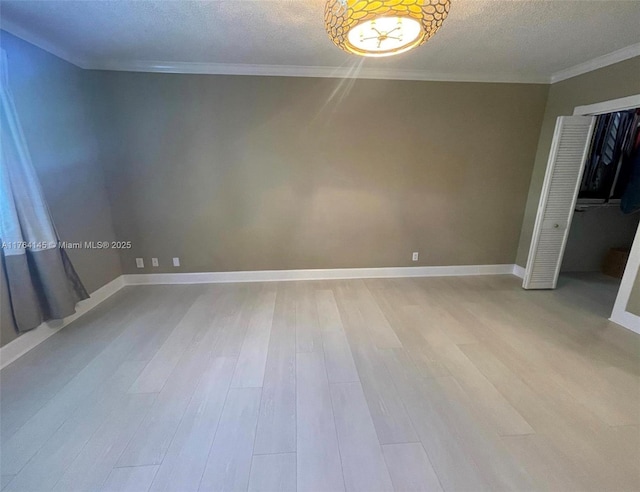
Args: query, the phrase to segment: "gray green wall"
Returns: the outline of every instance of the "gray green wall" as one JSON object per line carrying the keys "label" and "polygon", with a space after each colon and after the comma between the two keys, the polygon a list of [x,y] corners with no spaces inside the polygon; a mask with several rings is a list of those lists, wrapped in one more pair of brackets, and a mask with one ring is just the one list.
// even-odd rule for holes
{"label": "gray green wall", "polygon": [[[640,93],[640,57],[554,85],[460,83],[155,74],[83,71],[2,31],[0,41],[8,53],[12,86],[33,159],[61,236],[67,241],[110,240],[133,241],[132,250],[70,250],[69,254],[90,292],[123,273],[514,263],[524,265],[556,115],[572,113],[574,106]],[[1,344],[13,338],[3,311]],[[136,270],[134,258],[145,257],[146,269]],[[173,256],[181,257],[181,268],[169,266]],[[150,257],[160,258],[160,268],[150,268]],[[419,263],[410,262],[413,250],[422,254]]]}
{"label": "gray green wall", "polygon": [[[548,89],[546,85],[422,82],[126,73],[95,72],[96,102],[102,101],[103,136],[116,129],[104,142],[104,160],[117,237],[133,241],[134,249],[121,252],[124,272],[181,272],[430,265],[507,264],[515,260],[525,202]],[[136,270],[134,257],[145,257],[146,269]],[[181,257],[181,268],[170,267],[173,256]],[[150,268],[150,257],[159,257],[160,268]],[[420,251],[420,262],[411,263],[411,252]]]}
{"label": "gray green wall", "polygon": [[[90,116],[86,72],[44,51],[5,32],[0,30],[0,45],[7,53],[10,85],[32,158],[56,226],[62,240],[70,241],[115,240],[109,203],[98,155],[97,134]],[[68,250],[69,255],[87,289],[92,292],[120,275],[121,271],[118,253],[112,250]],[[2,297],[2,323],[0,327],[0,345],[4,344],[16,337],[6,309],[7,295],[5,287],[0,282],[0,293]]]}
{"label": "gray green wall", "polygon": [[[520,237],[516,262],[520,266],[525,267],[526,263],[547,163],[556,120],[558,116],[572,115],[575,107],[624,97],[640,93],[640,56],[551,85],[549,92],[534,164],[522,226],[522,232]],[[596,232],[602,222],[596,218],[585,227]]]}

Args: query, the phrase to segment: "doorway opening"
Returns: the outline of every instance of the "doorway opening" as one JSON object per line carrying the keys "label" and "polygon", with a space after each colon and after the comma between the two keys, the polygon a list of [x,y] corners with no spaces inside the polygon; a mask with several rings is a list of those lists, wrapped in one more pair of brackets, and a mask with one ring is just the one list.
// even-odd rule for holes
{"label": "doorway opening", "polygon": [[571,291],[578,292],[588,301],[588,308],[640,333],[640,317],[626,310],[640,264],[640,244],[634,240],[640,233],[640,95],[622,99],[575,108],[574,116],[559,117],[556,126],[523,283],[524,289],[553,289],[570,285]]}
{"label": "doorway opening", "polygon": [[608,317],[612,311],[640,219],[640,211],[634,207],[634,188],[630,185],[636,159],[640,159],[640,110],[631,109],[597,115],[590,146],[583,173],[560,270],[559,286],[570,284],[584,294],[593,310]]}

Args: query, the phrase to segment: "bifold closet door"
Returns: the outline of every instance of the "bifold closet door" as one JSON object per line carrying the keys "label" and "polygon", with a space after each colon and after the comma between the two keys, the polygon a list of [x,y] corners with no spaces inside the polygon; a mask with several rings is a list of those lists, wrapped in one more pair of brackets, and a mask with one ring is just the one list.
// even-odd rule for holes
{"label": "bifold closet door", "polygon": [[595,119],[591,116],[564,116],[558,118],[556,125],[529,253],[523,285],[524,289],[554,289],[556,285],[583,172],[590,145]]}

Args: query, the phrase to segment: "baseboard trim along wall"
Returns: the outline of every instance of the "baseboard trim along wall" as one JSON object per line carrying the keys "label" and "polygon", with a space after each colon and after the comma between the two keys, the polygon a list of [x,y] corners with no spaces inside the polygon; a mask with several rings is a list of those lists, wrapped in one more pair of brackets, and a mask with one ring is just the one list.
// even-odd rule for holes
{"label": "baseboard trim along wall", "polygon": [[5,367],[73,321],[92,309],[125,286],[130,285],[185,284],[280,281],[338,279],[419,277],[440,276],[455,276],[513,274],[514,264],[505,265],[475,265],[453,266],[411,267],[327,269],[309,270],[285,270],[187,273],[155,274],[132,274],[120,276],[91,294],[90,298],[79,303],[75,314],[64,319],[41,324],[38,328],[24,334],[0,348],[0,369]]}
{"label": "baseboard trim along wall", "polygon": [[513,274],[514,264],[503,265],[430,266],[420,267],[355,268],[333,269],[287,270],[217,272],[177,273],[142,274],[132,274],[124,275],[126,285],[181,284],[214,283],[256,282],[279,281],[312,280],[326,280],[376,278],[426,277]]}
{"label": "baseboard trim along wall", "polygon": [[513,267],[513,275],[514,275],[522,279],[524,279],[525,273],[525,268],[520,266],[516,264],[514,264]]}
{"label": "baseboard trim along wall", "polygon": [[123,276],[119,276],[91,294],[89,298],[78,303],[74,314],[63,319],[43,323],[36,328],[23,334],[0,348],[0,370],[8,365],[72,322],[88,312],[113,295],[125,286],[125,281]]}
{"label": "baseboard trim along wall", "polygon": [[[513,264],[496,265],[433,266],[415,267],[361,268],[331,269],[251,271],[145,274],[129,274],[120,276],[91,294],[90,298],[78,304],[76,313],[62,320],[44,323],[37,328],[24,334],[0,348],[0,369],[5,367],[75,320],[83,315],[126,286],[133,285],[189,284],[208,283],[262,282],[275,281],[360,279],[369,278],[395,278],[461,276],[498,275],[512,274],[522,278],[524,274],[524,268]],[[639,317],[627,312],[610,320],[640,334],[637,328]]]}

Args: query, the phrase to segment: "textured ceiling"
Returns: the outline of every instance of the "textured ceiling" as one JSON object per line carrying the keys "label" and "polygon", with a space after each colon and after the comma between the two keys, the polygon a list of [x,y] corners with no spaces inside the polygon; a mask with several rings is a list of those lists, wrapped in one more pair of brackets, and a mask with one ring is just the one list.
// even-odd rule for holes
{"label": "textured ceiling", "polygon": [[[354,65],[354,56],[343,53],[329,41],[323,27],[324,0],[133,1],[114,0],[59,1],[0,0],[0,25],[4,29],[48,48],[85,67],[125,66],[143,62],[170,63],[176,62],[288,66],[347,67]],[[418,71],[452,79],[509,80],[548,80],[551,74],[640,42],[640,1],[610,0],[601,1],[581,0],[452,0],[451,12],[440,31],[422,47],[399,56],[383,59],[366,59],[363,66],[370,69]]]}

